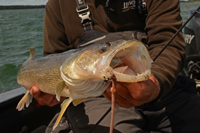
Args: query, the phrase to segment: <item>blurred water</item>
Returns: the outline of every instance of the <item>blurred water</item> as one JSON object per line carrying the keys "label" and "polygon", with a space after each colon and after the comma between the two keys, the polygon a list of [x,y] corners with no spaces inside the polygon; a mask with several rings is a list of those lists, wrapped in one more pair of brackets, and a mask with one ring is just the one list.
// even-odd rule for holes
{"label": "blurred water", "polygon": [[[41,57],[42,55],[42,45],[43,23],[44,9],[29,9],[27,10],[6,10],[0,11],[0,93],[6,91],[19,87],[21,86],[17,84],[16,77],[17,73],[21,65],[29,56],[29,48],[32,46],[36,47],[37,53],[36,57]],[[190,10],[194,10],[195,9],[200,5],[200,2],[192,3],[190,3],[185,9],[185,6],[189,3],[183,2],[181,2],[181,13],[184,23],[187,19],[187,17]]]}
{"label": "blurred water", "polygon": [[16,76],[19,69],[21,65],[29,56],[29,49],[32,45],[36,48],[37,52],[37,57],[42,56],[42,47],[43,23],[44,9],[30,9],[26,10],[4,10],[0,11],[0,92],[2,92],[19,87],[16,80]]}
{"label": "blurred water", "polygon": [[200,2],[181,2],[181,15],[184,23],[188,18],[189,12],[189,11],[194,10],[195,10],[200,6]]}

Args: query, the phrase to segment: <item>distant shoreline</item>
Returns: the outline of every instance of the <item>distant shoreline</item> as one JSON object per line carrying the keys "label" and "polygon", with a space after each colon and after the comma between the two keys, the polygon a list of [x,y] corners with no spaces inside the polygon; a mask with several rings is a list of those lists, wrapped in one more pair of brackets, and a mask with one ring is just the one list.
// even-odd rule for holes
{"label": "distant shoreline", "polygon": [[10,10],[23,9],[32,9],[45,8],[45,5],[11,5],[7,6],[0,6],[0,10]]}

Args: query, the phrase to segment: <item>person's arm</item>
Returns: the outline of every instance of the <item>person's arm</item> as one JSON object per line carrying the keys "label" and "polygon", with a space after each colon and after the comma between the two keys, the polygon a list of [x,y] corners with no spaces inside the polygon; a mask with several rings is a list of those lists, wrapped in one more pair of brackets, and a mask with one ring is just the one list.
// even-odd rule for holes
{"label": "person's arm", "polygon": [[[51,54],[63,52],[69,49],[69,47],[70,47],[66,36],[64,27],[62,23],[62,19],[60,14],[59,3],[59,2],[51,0],[49,0],[46,5],[45,8],[44,22],[43,37],[43,52],[44,56]],[[38,101],[38,103],[42,105],[53,106],[62,102],[62,101],[67,98],[62,97],[60,101],[57,101],[55,95],[53,95],[41,92],[39,88],[37,86],[33,86],[30,92],[34,98]]]}
{"label": "person's arm", "polygon": [[[146,19],[146,25],[145,30],[147,33],[149,37],[148,43],[149,47],[148,50],[153,60],[156,55],[157,55],[164,46],[173,36],[180,27],[181,27],[182,23],[182,19],[180,15],[180,4],[179,0],[172,0],[174,1],[166,0],[152,0],[151,2],[147,0],[147,5],[148,15]],[[170,90],[175,82],[176,79],[178,75],[183,68],[185,63],[185,44],[184,39],[182,33],[179,33],[176,37],[163,52],[157,59],[153,64],[151,70],[152,72],[160,82],[161,88],[160,98],[161,98],[167,94]]]}
{"label": "person's arm", "polygon": [[[173,85],[179,73],[182,69],[184,65],[185,61],[185,44],[182,33],[179,33],[178,35],[164,51],[157,59],[155,62],[153,62],[151,70],[153,75],[151,75],[150,79],[146,81],[135,83],[117,83],[116,88],[117,89],[116,93],[116,104],[122,107],[126,108],[134,106],[140,106],[146,103],[152,104],[152,101],[160,100],[164,96],[169,92]],[[148,15],[146,19],[146,25],[145,30],[149,37],[148,44],[148,50],[153,60],[154,58],[171,38],[182,24],[182,19],[180,15],[180,9],[179,0],[146,0],[147,5]],[[107,98],[111,99],[110,92],[110,87],[103,93]]]}
{"label": "person's arm", "polygon": [[58,53],[60,53],[68,50],[70,47],[66,34],[63,22],[61,16],[60,8],[59,3],[59,1],[53,0],[49,0],[46,5],[45,8],[44,21],[43,38],[43,52],[44,56],[51,54]]}

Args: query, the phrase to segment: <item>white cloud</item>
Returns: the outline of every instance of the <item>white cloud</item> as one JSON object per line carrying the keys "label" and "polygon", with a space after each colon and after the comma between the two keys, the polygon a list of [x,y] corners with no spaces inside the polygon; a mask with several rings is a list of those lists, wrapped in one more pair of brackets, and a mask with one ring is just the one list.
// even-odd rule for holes
{"label": "white cloud", "polygon": [[45,5],[48,0],[0,0],[0,5]]}

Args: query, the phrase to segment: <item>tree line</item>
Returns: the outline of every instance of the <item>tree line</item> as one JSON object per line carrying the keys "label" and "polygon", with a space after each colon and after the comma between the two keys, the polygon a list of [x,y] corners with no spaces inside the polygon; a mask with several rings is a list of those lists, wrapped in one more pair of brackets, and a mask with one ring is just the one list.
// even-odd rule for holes
{"label": "tree line", "polygon": [[10,6],[0,6],[0,10],[6,10],[19,9],[32,9],[41,8],[45,8],[45,5],[12,5]]}

